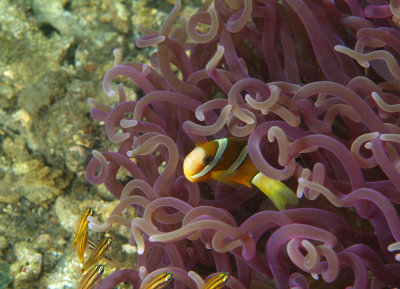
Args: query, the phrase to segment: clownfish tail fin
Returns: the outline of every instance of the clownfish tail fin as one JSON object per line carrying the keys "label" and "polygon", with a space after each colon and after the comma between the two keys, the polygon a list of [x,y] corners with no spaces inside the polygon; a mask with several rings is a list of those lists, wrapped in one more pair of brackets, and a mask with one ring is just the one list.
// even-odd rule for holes
{"label": "clownfish tail fin", "polygon": [[294,205],[298,205],[298,199],[295,193],[281,181],[275,180],[268,177],[260,172],[254,176],[251,183],[260,189],[274,204],[279,210],[285,210],[287,204]]}

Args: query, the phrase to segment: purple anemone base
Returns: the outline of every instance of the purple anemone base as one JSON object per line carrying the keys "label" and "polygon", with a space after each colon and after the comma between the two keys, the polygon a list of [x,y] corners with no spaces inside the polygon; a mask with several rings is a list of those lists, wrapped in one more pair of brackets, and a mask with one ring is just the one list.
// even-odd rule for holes
{"label": "purple anemone base", "polygon": [[[162,272],[173,272],[173,288],[201,288],[207,278],[216,272],[230,272],[231,276],[225,286],[231,288],[339,288],[374,289],[400,287],[400,221],[399,217],[400,189],[400,1],[312,0],[223,0],[207,1],[188,19],[178,18],[181,7],[180,1],[176,0],[174,7],[158,32],[142,28],[145,35],[136,42],[139,47],[158,47],[150,59],[151,64],[129,63],[122,64],[120,52],[115,50],[115,65],[106,73],[103,84],[105,93],[116,98],[116,106],[109,107],[92,100],[91,117],[104,123],[109,141],[120,145],[117,152],[94,152],[86,171],[87,180],[94,185],[104,184],[120,202],[103,224],[91,217],[90,229],[100,232],[108,231],[115,222],[130,229],[129,242],[138,248],[137,267],[117,271],[102,281],[97,288],[111,288],[121,282],[130,282],[134,288],[145,287],[145,281]],[[230,187],[220,182],[190,183],[182,173],[182,161],[197,143],[230,136],[247,139],[250,158],[258,170],[267,176],[284,182],[297,193],[300,205],[278,212],[269,200],[256,188]],[[123,84],[113,85],[113,80],[119,76],[134,82],[144,95],[137,101],[129,100]],[[123,211],[133,206],[139,214],[133,219],[125,218]],[[125,170],[131,178],[127,183],[117,178],[118,170]]]}

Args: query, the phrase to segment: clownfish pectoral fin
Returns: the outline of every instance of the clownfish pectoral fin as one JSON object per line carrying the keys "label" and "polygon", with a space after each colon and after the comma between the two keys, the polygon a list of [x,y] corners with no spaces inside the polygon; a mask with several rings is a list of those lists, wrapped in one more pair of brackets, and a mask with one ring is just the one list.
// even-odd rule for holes
{"label": "clownfish pectoral fin", "polygon": [[[224,170],[225,171],[215,171],[211,173],[211,178],[213,179],[224,183],[235,188],[239,186],[240,186],[241,182],[236,181],[235,178],[235,173],[228,173],[228,172]],[[251,187],[250,183],[248,186],[249,187]]]}
{"label": "clownfish pectoral fin", "polygon": [[294,205],[298,205],[298,199],[295,193],[281,181],[275,180],[268,177],[259,172],[258,174],[253,177],[251,183],[260,189],[274,204],[279,210],[286,210],[286,204]]}
{"label": "clownfish pectoral fin", "polygon": [[224,182],[224,180],[230,175],[225,172],[227,171],[212,171],[210,176],[211,176],[212,179],[219,181]]}

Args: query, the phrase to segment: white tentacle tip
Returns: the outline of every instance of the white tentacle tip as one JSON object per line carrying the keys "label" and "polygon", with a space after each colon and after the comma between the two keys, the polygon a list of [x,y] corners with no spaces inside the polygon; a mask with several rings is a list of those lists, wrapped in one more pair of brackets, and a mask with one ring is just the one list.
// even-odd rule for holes
{"label": "white tentacle tip", "polygon": [[115,96],[116,92],[112,90],[106,92],[107,96],[111,97]]}
{"label": "white tentacle tip", "polygon": [[94,230],[94,224],[90,222],[88,223],[88,227],[90,230]]}
{"label": "white tentacle tip", "polygon": [[340,51],[344,49],[341,49],[344,47],[341,45],[335,45],[334,48],[336,51]]}
{"label": "white tentacle tip", "polygon": [[303,197],[304,193],[304,188],[298,188],[296,192],[296,195],[298,199],[301,199]]}
{"label": "white tentacle tip", "polygon": [[314,273],[311,273],[312,278],[316,280],[319,280],[319,278],[318,274]]}
{"label": "white tentacle tip", "polygon": [[98,223],[98,220],[96,218],[89,216],[87,219],[90,225],[90,223]]}
{"label": "white tentacle tip", "polygon": [[96,218],[92,217],[88,217],[88,228],[91,230],[96,231],[96,228],[99,223],[99,222]]}
{"label": "white tentacle tip", "polygon": [[129,119],[128,119],[125,118],[120,121],[120,126],[123,128],[128,128],[136,126],[138,124],[137,120]]}
{"label": "white tentacle tip", "polygon": [[104,156],[103,157],[102,153],[94,149],[93,151],[92,149],[92,153],[93,157],[100,161],[105,161],[106,163],[106,160]]}
{"label": "white tentacle tip", "polygon": [[200,121],[204,121],[205,120],[205,116],[204,116],[203,112],[199,112],[196,110],[195,114],[196,118]]}
{"label": "white tentacle tip", "polygon": [[148,271],[146,267],[144,266],[140,266],[138,271],[140,278],[141,279],[143,280],[148,275]]}
{"label": "white tentacle tip", "polygon": [[224,109],[228,110],[229,111],[233,110],[232,109],[232,105],[229,104],[225,106]]}
{"label": "white tentacle tip", "polygon": [[143,64],[142,69],[142,73],[146,75],[147,77],[151,72],[151,71],[148,65],[147,64]]}
{"label": "white tentacle tip", "polygon": [[158,242],[157,238],[154,236],[150,236],[149,239],[150,242]]}
{"label": "white tentacle tip", "polygon": [[138,121],[136,120],[132,120],[134,119],[130,120],[130,124],[132,128],[133,127],[137,125],[138,125]]}
{"label": "white tentacle tip", "polygon": [[94,99],[89,97],[87,100],[87,101],[93,108],[95,105],[95,100]]}
{"label": "white tentacle tip", "polygon": [[[390,252],[400,251],[400,242],[395,242],[393,243],[388,245],[387,250]],[[397,253],[395,256],[396,261],[399,261],[400,263],[400,253]]]}
{"label": "white tentacle tip", "polygon": [[247,122],[249,125],[255,124],[256,120],[252,118]]}
{"label": "white tentacle tip", "polygon": [[123,134],[118,134],[110,136],[110,140],[114,143],[120,143],[128,139],[129,139],[130,135],[130,133],[121,133]]}
{"label": "white tentacle tip", "polygon": [[246,102],[249,103],[254,103],[256,102],[252,99],[251,95],[247,94],[246,93],[245,97],[244,97]]}
{"label": "white tentacle tip", "polygon": [[378,99],[379,101],[381,99],[379,94],[375,91],[373,91],[371,92],[371,96],[375,101],[376,103]]}

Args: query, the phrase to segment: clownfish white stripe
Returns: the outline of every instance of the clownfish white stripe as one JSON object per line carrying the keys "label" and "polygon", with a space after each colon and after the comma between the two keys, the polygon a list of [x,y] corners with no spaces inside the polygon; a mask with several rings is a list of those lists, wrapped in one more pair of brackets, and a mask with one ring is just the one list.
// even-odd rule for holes
{"label": "clownfish white stripe", "polygon": [[226,138],[222,138],[224,139],[219,139],[215,141],[218,142],[218,147],[215,156],[211,162],[207,165],[198,173],[192,176],[194,178],[199,178],[205,175],[211,171],[218,163],[219,161],[222,157],[228,145],[228,139]]}
{"label": "clownfish white stripe", "polygon": [[235,160],[226,171],[225,173],[223,174],[227,176],[235,172],[245,160],[247,158],[248,154],[248,149],[247,145],[245,146],[244,146],[237,158]]}

